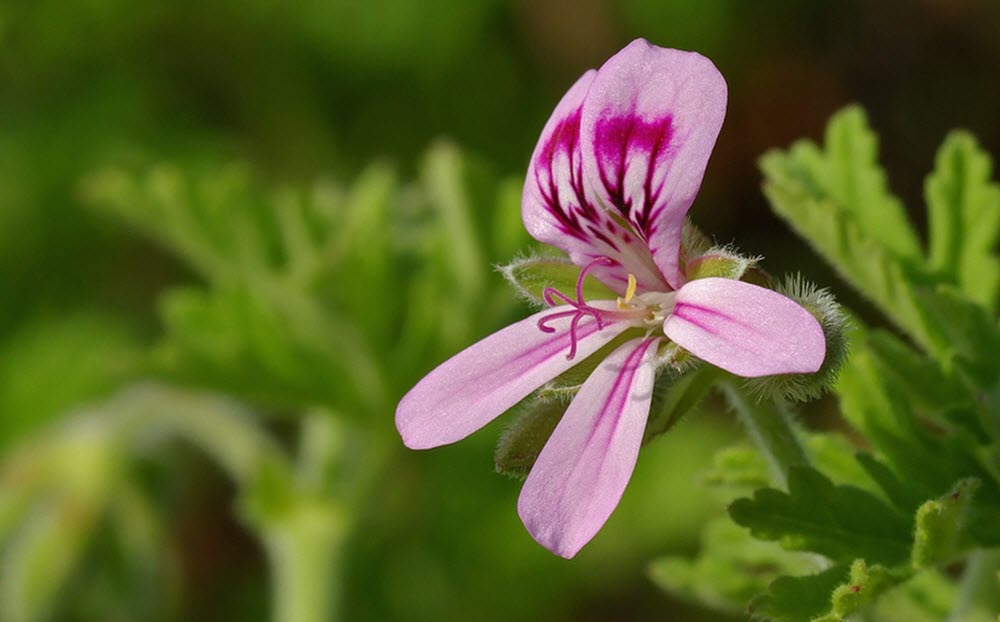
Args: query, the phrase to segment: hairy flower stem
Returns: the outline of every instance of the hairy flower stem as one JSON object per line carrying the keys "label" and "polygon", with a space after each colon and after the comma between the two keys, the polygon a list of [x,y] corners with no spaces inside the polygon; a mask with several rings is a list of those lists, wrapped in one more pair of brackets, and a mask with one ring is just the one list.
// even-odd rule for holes
{"label": "hairy flower stem", "polygon": [[974,551],[969,557],[959,587],[954,607],[947,622],[993,622],[995,613],[1000,610],[1000,549],[981,550]]}
{"label": "hairy flower stem", "polygon": [[757,448],[767,460],[776,482],[785,487],[789,468],[795,465],[807,465],[809,461],[805,451],[793,427],[788,410],[780,403],[773,400],[756,401],[733,381],[724,381],[721,386],[730,406],[737,414],[739,419]]}

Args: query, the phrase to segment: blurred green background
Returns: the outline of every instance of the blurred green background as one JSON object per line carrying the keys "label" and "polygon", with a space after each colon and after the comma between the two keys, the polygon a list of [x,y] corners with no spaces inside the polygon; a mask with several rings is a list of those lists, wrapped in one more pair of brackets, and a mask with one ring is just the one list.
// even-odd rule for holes
{"label": "blurred green background", "polygon": [[[646,579],[646,563],[657,555],[695,551],[701,526],[724,507],[697,485],[713,451],[741,434],[732,418],[711,405],[645,450],[623,503],[600,535],[572,563],[557,559],[529,539],[515,513],[519,484],[493,473],[492,452],[502,422],[455,446],[419,453],[404,451],[393,430],[394,402],[425,372],[461,347],[525,313],[490,266],[529,246],[517,214],[521,177],[542,125],[572,80],[639,35],[663,46],[697,50],[715,61],[730,85],[729,113],[692,216],[711,235],[767,257],[769,270],[801,272],[864,309],[770,213],[759,191],[756,158],[766,149],[819,133],[830,113],[855,100],[870,112],[896,192],[916,206],[936,145],[953,126],[971,129],[990,153],[1000,153],[1000,3],[984,0],[757,2],[726,0],[237,1],[9,0],[0,5],[0,444],[6,458],[0,504],[0,620],[270,620],[281,580],[281,535],[302,507],[319,507],[320,524],[344,512],[347,536],[336,548],[343,620],[727,620],[665,597]],[[229,443],[245,432],[246,447],[273,444],[284,463],[271,474],[271,447],[242,462]],[[223,414],[219,429],[198,429],[199,409]],[[191,415],[176,424],[160,411]]]}

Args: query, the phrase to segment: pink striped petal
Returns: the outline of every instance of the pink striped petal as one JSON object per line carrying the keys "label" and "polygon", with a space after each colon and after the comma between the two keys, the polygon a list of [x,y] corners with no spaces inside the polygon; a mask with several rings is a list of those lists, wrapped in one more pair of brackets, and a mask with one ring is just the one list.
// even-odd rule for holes
{"label": "pink striped petal", "polygon": [[565,558],[572,558],[600,529],[618,504],[635,466],[649,411],[655,372],[653,361],[657,339],[643,340],[635,339],[624,344],[613,352],[585,382],[538,457],[522,489],[518,503],[519,515],[533,538],[553,552]]}
{"label": "pink striped petal", "polygon": [[750,377],[791,373],[813,373],[819,369],[825,357],[825,337],[820,324],[809,312],[792,300],[771,290],[739,281],[720,278],[705,278],[689,282],[678,291],[673,311],[664,324],[664,333],[672,340],[701,359],[739,376]]}
{"label": "pink striped petal", "polygon": [[576,328],[577,350],[574,360],[567,359],[571,344],[570,316],[546,323],[556,331],[549,334],[538,329],[538,321],[546,316],[571,311],[572,307],[562,306],[543,311],[494,333],[444,362],[421,380],[401,399],[396,412],[396,424],[406,446],[412,449],[425,449],[458,441],[484,426],[539,387],[584,359],[629,327],[625,322],[606,324],[601,330],[592,316],[585,316]]}
{"label": "pink striped petal", "polygon": [[726,82],[712,62],[698,54],[654,46],[642,39],[637,39],[605,63],[594,78],[583,106],[580,133],[584,178],[603,205],[620,213],[648,245],[656,264],[668,283],[676,290],[684,283],[677,264],[684,218],[698,191],[710,156],[725,115],[727,92]]}
{"label": "pink striped petal", "polygon": [[640,291],[665,289],[665,283],[645,245],[623,224],[614,220],[595,200],[584,180],[579,137],[581,110],[587,92],[596,74],[592,69],[584,74],[570,89],[559,103],[544,128],[529,165],[522,198],[522,216],[526,229],[537,240],[565,251],[576,264],[582,267],[588,265],[597,257],[607,257],[614,262],[610,265],[596,266],[593,271],[594,276],[619,293],[624,293],[629,272],[637,276]]}

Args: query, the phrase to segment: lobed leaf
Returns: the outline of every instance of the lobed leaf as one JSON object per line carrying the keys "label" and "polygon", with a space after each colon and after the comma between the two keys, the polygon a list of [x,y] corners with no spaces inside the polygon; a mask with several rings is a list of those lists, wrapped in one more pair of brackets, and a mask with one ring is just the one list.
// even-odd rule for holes
{"label": "lobed leaf", "polygon": [[673,595],[707,605],[717,610],[733,614],[744,612],[752,598],[763,591],[778,575],[807,573],[815,570],[815,561],[807,555],[785,551],[773,544],[753,539],[748,533],[727,520],[715,519],[707,524],[702,533],[701,551],[693,560],[678,556],[669,556],[653,561],[648,568],[649,576],[658,587]]}
{"label": "lobed leaf", "polygon": [[824,150],[807,141],[796,143],[787,152],[771,151],[763,156],[760,163],[765,176],[764,190],[774,209],[838,271],[842,276],[943,366],[956,356],[990,367],[979,374],[986,378],[996,371],[991,354],[1000,342],[997,327],[983,307],[964,295],[956,295],[947,288],[949,281],[926,266],[916,238],[897,199],[887,193],[883,172],[875,161],[875,140],[859,108],[848,108],[831,119]]}
{"label": "lobed leaf", "polygon": [[779,541],[786,549],[812,551],[826,556],[837,562],[848,562],[860,557],[888,565],[898,563],[909,556],[911,527],[908,519],[865,490],[850,485],[836,485],[812,467],[794,466],[788,472],[788,493],[771,488],[757,489],[752,499],[739,499],[729,507],[730,515],[736,523],[748,528],[756,538]]}
{"label": "lobed leaf", "polygon": [[959,287],[965,296],[991,311],[996,311],[998,289],[1000,289],[1000,259],[995,252],[1000,230],[1000,186],[991,181],[992,164],[990,156],[979,147],[974,137],[965,132],[957,131],[949,135],[937,153],[934,171],[926,178],[925,189],[929,223],[929,251],[928,262],[931,268]]}

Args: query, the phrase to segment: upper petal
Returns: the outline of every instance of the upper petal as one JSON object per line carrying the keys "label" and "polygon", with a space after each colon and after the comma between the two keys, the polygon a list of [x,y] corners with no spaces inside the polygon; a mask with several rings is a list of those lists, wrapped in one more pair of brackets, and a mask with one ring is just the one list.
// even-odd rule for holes
{"label": "upper petal", "polygon": [[522,489],[518,503],[519,515],[533,538],[554,553],[567,558],[573,557],[600,529],[618,504],[635,466],[650,408],[655,371],[652,361],[655,355],[657,339],[635,339],[617,348],[584,383],[537,459]]}
{"label": "upper petal", "polygon": [[584,181],[580,144],[580,124],[583,101],[597,72],[591,69],[573,85],[558,104],[544,128],[529,165],[522,197],[522,216],[526,229],[537,240],[565,251],[576,264],[583,267],[599,256],[613,259],[613,265],[595,267],[593,274],[618,293],[624,293],[629,272],[636,275],[641,290],[663,290],[665,284],[646,247],[627,226],[611,217],[599,204]]}
{"label": "upper petal", "polygon": [[825,357],[826,346],[824,333],[819,323],[808,311],[792,300],[769,289],[731,279],[705,278],[689,282],[677,291],[674,310],[664,323],[665,335],[701,359],[739,376],[750,377],[790,373],[812,373],[818,371]]}
{"label": "upper petal", "polygon": [[458,441],[490,422],[539,387],[587,357],[630,326],[623,322],[607,324],[600,330],[593,317],[588,316],[579,321],[576,331],[577,353],[573,360],[567,360],[571,342],[570,316],[551,322],[547,325],[556,330],[552,333],[541,332],[537,322],[547,315],[570,311],[571,307],[565,306],[546,310],[500,330],[462,351],[443,363],[418,382],[401,400],[396,410],[396,424],[405,444],[412,449],[424,449]]}
{"label": "upper petal", "polygon": [[593,80],[582,109],[581,139],[584,179],[604,205],[622,215],[648,245],[656,264],[668,283],[676,289],[683,285],[678,266],[678,255],[684,218],[697,193],[725,114],[727,93],[725,80],[709,59],[695,53],[657,47],[642,39],[637,39],[605,63]]}

